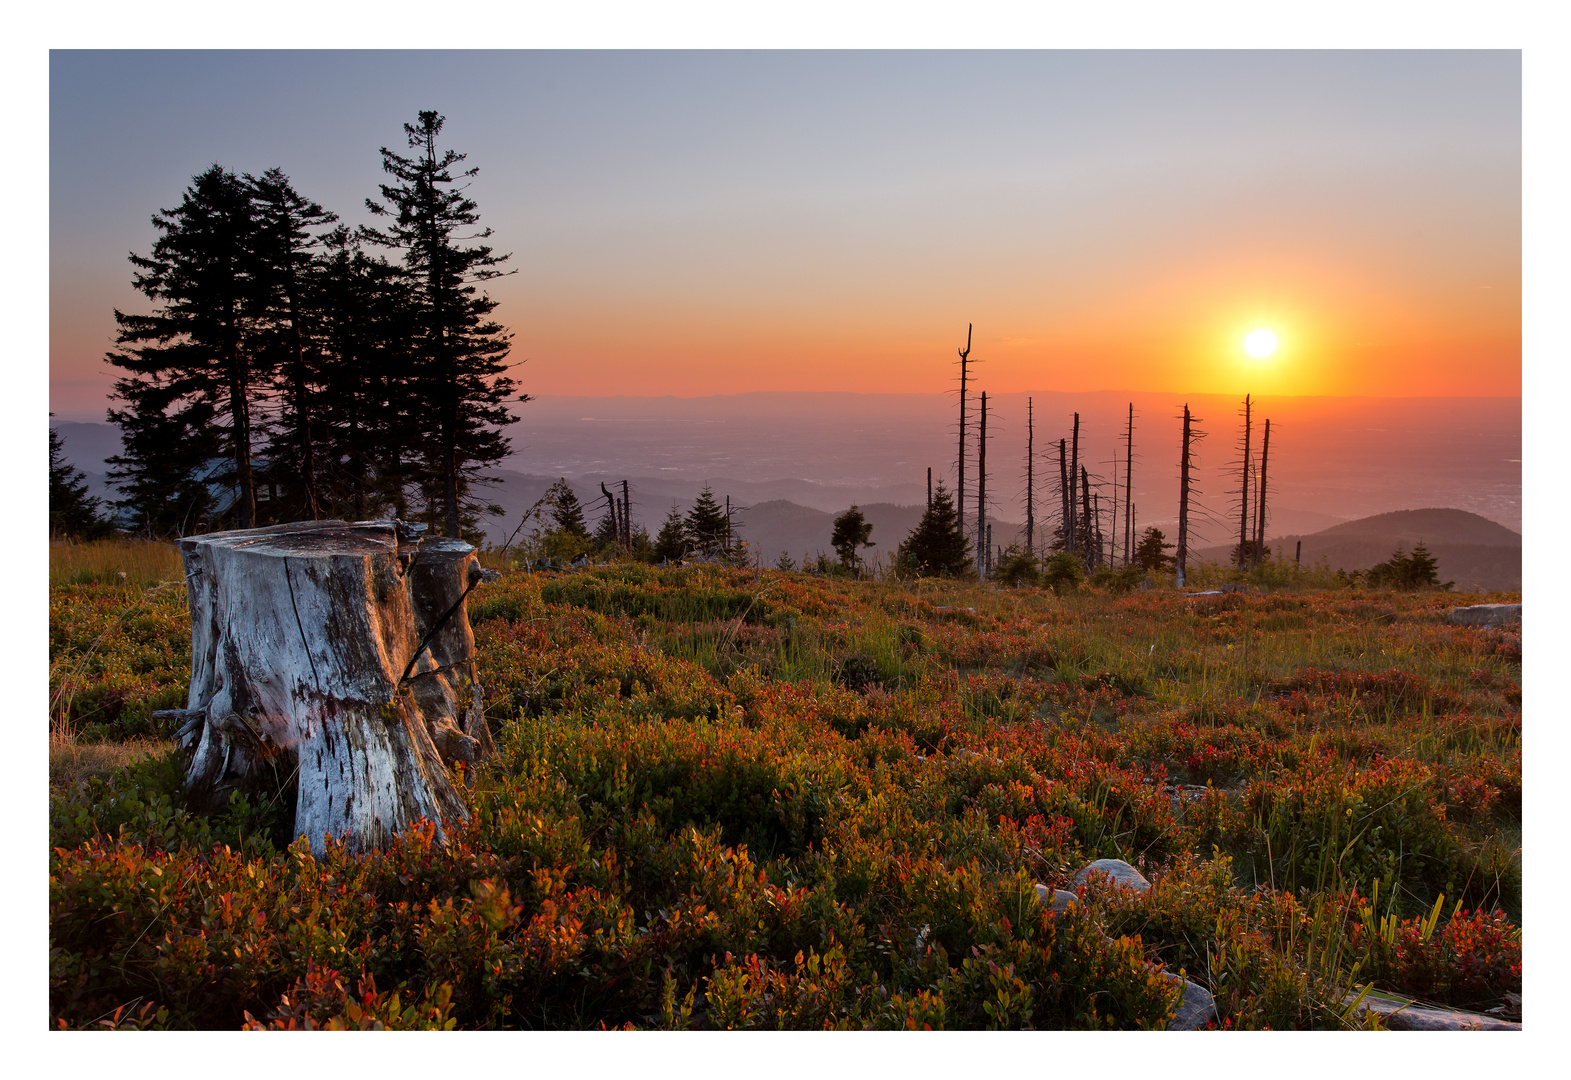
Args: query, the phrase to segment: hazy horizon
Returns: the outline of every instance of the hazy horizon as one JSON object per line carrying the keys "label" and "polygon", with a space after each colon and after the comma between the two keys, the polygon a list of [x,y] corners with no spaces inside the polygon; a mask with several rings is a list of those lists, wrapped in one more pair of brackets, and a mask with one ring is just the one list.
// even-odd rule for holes
{"label": "hazy horizon", "polygon": [[[499,468],[532,476],[661,480],[661,493],[696,492],[705,481],[732,481],[740,497],[783,498],[826,511],[869,500],[918,505],[924,499],[926,469],[953,491],[958,407],[956,394],[757,393],[692,397],[547,395],[515,409],[520,421],[507,428],[513,450]],[[1274,515],[1287,511],[1326,516],[1326,524],[1393,510],[1445,507],[1468,510],[1520,532],[1522,528],[1521,399],[1502,397],[1347,398],[1299,396],[1254,398],[1256,455],[1268,417],[1273,422],[1267,498]],[[1200,445],[1195,476],[1198,508],[1220,523],[1229,517],[1241,396],[1100,391],[989,395],[989,513],[1005,520],[1022,521],[1027,396],[1033,398],[1037,499],[1045,499],[1056,483],[1056,441],[1069,436],[1073,410],[1081,413],[1082,454],[1104,500],[1112,497],[1112,459],[1117,452],[1122,492],[1126,405],[1136,404],[1134,491],[1137,524],[1163,524],[1177,517],[1179,421],[1175,412],[1187,400],[1208,436]],[[972,398],[966,512],[975,515],[975,414],[980,399]],[[656,527],[667,504],[635,491],[635,508],[641,521]],[[85,449],[66,436],[67,457],[89,472],[103,472],[81,460]],[[1226,529],[1197,521],[1202,533],[1221,543]]]}

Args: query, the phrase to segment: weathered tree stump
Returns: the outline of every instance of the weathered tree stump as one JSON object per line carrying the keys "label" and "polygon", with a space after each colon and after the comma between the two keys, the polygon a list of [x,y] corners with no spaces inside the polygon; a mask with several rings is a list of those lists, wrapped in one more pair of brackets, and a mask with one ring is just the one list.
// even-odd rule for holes
{"label": "weathered tree stump", "polygon": [[437,824],[467,816],[448,769],[456,762],[472,763],[490,750],[465,599],[472,586],[493,573],[481,570],[473,546],[455,539],[421,539],[424,527],[388,521],[324,521],[194,536],[180,541],[192,613],[192,677],[181,743],[193,749],[185,784],[193,803],[212,805],[266,770],[299,771],[294,836],[304,835],[319,855],[328,836],[341,837],[350,851],[373,851],[421,817]]}

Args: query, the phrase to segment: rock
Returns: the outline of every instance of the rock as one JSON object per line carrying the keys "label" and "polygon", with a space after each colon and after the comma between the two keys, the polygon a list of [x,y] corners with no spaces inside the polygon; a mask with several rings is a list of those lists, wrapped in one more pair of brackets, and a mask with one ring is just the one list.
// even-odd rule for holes
{"label": "rock", "polygon": [[1225,595],[1221,590],[1205,590],[1192,593],[1185,593],[1186,598],[1203,597],[1211,597]]}
{"label": "rock", "polygon": [[1483,604],[1450,609],[1447,617],[1449,622],[1456,625],[1490,627],[1520,626],[1522,619],[1522,604]]}
{"label": "rock", "polygon": [[1150,883],[1138,870],[1123,860],[1111,859],[1102,859],[1096,861],[1079,871],[1072,880],[1077,887],[1086,883],[1094,875],[1104,875],[1115,884],[1139,892],[1144,892],[1150,888]]}
{"label": "rock", "polygon": [[[1502,1031],[1521,1030],[1521,1024],[1498,1019],[1488,1015],[1438,1006],[1419,1005],[1411,999],[1370,991],[1354,1012],[1361,1015],[1371,1010],[1381,1016],[1390,1030],[1443,1031],[1497,1030]],[[1346,1000],[1351,1001],[1357,997],[1357,993],[1349,993]]]}
{"label": "rock", "polygon": [[1182,984],[1183,996],[1168,1026],[1169,1031],[1189,1031],[1203,1029],[1218,1016],[1214,996],[1203,987],[1172,972],[1162,972],[1161,977],[1168,981]]}
{"label": "rock", "polygon": [[1070,908],[1078,906],[1079,901],[1075,893],[1064,890],[1054,890],[1041,883],[1037,883],[1035,887],[1039,902],[1044,906],[1050,906],[1056,916],[1066,913]]}

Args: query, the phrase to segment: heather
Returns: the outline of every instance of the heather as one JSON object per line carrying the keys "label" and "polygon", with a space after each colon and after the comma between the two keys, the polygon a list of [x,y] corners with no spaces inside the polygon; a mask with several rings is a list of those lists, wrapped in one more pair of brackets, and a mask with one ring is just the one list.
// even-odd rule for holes
{"label": "heather", "polygon": [[[180,756],[171,751],[56,787],[51,805],[51,1021],[68,1027],[809,1028],[1166,1027],[1177,993],[1157,972],[1181,971],[1216,994],[1219,1028],[1333,1027],[1375,1023],[1349,1010],[1345,992],[1367,985],[1459,1007],[1486,1008],[1520,991],[1521,657],[1519,634],[1450,626],[1443,612],[1468,599],[1443,593],[1273,587],[1198,598],[1173,591],[1047,590],[940,581],[873,581],[766,570],[624,564],[576,572],[508,573],[469,602],[496,756],[464,778],[470,819],[412,833],[374,857],[312,856],[291,838],[288,778],[201,816],[182,805]],[[51,586],[51,725],[61,736],[95,743],[169,737],[151,711],[183,703],[189,662],[182,586],[126,582],[113,575]],[[1104,856],[1137,864],[1154,885],[1138,896],[1091,884],[1074,910],[1057,916],[1037,903],[1034,883],[1067,889],[1075,869]]]}

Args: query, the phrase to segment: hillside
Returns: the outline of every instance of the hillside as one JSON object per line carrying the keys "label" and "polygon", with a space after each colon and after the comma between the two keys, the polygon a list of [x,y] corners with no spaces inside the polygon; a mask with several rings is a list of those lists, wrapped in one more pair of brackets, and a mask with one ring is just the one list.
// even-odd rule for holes
{"label": "hillside", "polygon": [[[290,748],[246,796],[211,814],[186,798],[171,709],[189,700],[190,616],[176,556],[166,547],[152,587],[135,577],[149,545],[58,545],[50,552],[50,765],[84,747],[125,756],[131,740],[163,739],[134,770],[52,785],[49,824],[49,1022],[63,1028],[341,1027],[810,1029],[1163,1028],[1176,1021],[1183,978],[1226,1030],[1345,1027],[1350,1019],[1320,987],[1361,985],[1475,1011],[1521,997],[1522,674],[1520,634],[1452,625],[1444,613],[1463,596],[1284,589],[1195,598],[1164,586],[1123,596],[942,581],[879,582],[711,566],[527,572],[505,564],[466,601],[486,721],[496,752],[460,784],[468,820],[408,829],[379,851],[314,859],[291,847],[298,819]],[[1113,889],[1082,872],[1098,859],[1138,861],[1136,887]],[[1395,947],[1362,930],[1388,917]]]}
{"label": "hillside", "polygon": [[[1268,544],[1278,557],[1292,560],[1297,543],[1302,542],[1302,565],[1311,566],[1323,559],[1332,569],[1365,570],[1389,558],[1399,546],[1408,551],[1421,540],[1437,559],[1440,579],[1455,582],[1458,589],[1520,590],[1522,579],[1521,534],[1478,515],[1451,507],[1395,511],[1349,521],[1311,534],[1291,534],[1272,537]],[[1230,557],[1231,545],[1219,545],[1196,550],[1196,561],[1224,562]]]}
{"label": "hillside", "polygon": [[1427,544],[1474,545],[1520,547],[1522,536],[1500,524],[1464,510],[1445,508],[1393,511],[1339,524],[1312,534],[1319,537],[1397,537],[1411,544],[1421,541]]}

